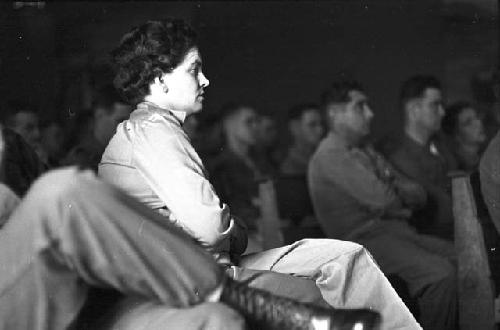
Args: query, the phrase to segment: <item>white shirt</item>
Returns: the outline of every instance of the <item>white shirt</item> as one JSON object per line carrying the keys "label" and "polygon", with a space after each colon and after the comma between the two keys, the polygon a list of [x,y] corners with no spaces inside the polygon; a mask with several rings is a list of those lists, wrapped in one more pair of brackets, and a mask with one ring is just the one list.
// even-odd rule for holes
{"label": "white shirt", "polygon": [[221,203],[207,177],[201,160],[191,144],[181,125],[185,117],[185,113],[165,110],[145,101],[138,105],[137,109],[131,114],[130,119],[121,123],[106,149],[99,165],[99,174],[104,180],[121,188],[150,207],[159,211],[165,215],[175,224],[181,227],[204,246],[214,253],[219,261],[229,250],[229,237],[233,228],[233,221],[230,216],[228,207]]}

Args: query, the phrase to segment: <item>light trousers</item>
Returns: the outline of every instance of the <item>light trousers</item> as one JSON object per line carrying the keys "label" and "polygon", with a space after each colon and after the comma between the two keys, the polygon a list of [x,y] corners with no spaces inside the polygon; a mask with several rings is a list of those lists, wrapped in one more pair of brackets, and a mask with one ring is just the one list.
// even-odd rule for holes
{"label": "light trousers", "polygon": [[[183,308],[202,303],[221,285],[224,271],[210,255],[179,229],[165,221],[163,217],[117,189],[101,182],[90,172],[69,168],[51,172],[36,181],[0,232],[0,329],[67,329],[80,311],[91,286],[113,288],[126,295],[142,297],[145,301],[170,308]],[[312,301],[317,300],[315,290],[331,306],[343,308],[372,308],[382,313],[382,329],[419,329],[419,326],[366,250],[358,244],[333,240],[304,240],[288,246],[244,257],[236,273],[236,279],[246,279],[257,271],[264,271],[262,275],[251,281],[250,285],[299,299]],[[153,309],[145,309],[141,315],[152,313]]]}

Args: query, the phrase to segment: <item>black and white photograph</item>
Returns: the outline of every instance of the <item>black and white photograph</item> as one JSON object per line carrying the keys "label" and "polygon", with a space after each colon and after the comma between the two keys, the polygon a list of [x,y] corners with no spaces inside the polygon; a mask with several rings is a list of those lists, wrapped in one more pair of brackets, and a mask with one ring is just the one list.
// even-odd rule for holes
{"label": "black and white photograph", "polygon": [[172,1],[135,1],[6,1],[0,3],[0,330],[500,330],[500,44],[499,0]]}

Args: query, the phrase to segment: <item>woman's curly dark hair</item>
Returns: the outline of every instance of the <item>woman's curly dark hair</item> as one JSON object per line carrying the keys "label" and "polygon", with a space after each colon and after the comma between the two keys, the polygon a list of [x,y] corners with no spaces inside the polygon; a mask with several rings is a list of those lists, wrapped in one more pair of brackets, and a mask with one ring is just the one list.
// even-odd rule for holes
{"label": "woman's curly dark hair", "polygon": [[111,53],[116,71],[114,85],[123,97],[133,104],[140,102],[149,94],[149,85],[155,78],[176,68],[183,60],[188,51],[196,46],[196,33],[186,22],[180,19],[167,18],[163,20],[151,21],[134,28],[123,36],[119,45]]}

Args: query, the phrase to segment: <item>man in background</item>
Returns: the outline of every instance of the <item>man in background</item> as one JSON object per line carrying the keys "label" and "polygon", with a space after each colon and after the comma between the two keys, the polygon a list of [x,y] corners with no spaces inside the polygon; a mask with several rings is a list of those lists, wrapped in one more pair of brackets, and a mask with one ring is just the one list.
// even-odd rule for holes
{"label": "man in background", "polygon": [[305,175],[307,171],[307,167],[310,159],[323,136],[324,131],[319,106],[312,104],[301,104],[290,109],[288,113],[288,129],[291,136],[292,142],[288,150],[285,158],[281,165],[280,170],[282,174],[291,175]]}
{"label": "man in background", "polygon": [[373,256],[386,276],[395,275],[403,279],[407,284],[411,298],[417,300],[420,312],[419,321],[424,329],[455,329],[457,304],[456,289],[456,271],[451,261],[454,253],[453,245],[433,237],[418,234],[407,222],[413,212],[425,203],[425,192],[419,185],[410,181],[396,171],[381,154],[375,151],[367,141],[373,116],[367,96],[358,82],[343,81],[335,83],[325,92],[323,100],[329,131],[327,136],[322,140],[310,162],[308,170],[308,182],[315,213],[325,233],[329,238],[351,240],[365,246]]}
{"label": "man in background", "polygon": [[39,118],[38,113],[35,107],[27,103],[20,101],[11,101],[7,103],[7,108],[5,112],[4,122],[5,126],[11,129],[18,134],[36,151],[40,151],[40,141],[41,137],[39,123]]}
{"label": "man in background", "polygon": [[97,167],[106,146],[114,134],[119,123],[128,118],[132,107],[123,101],[113,86],[106,86],[98,92],[92,107],[92,116],[89,128],[70,150],[62,162],[62,165],[77,165],[97,171]]}
{"label": "man in background", "polygon": [[439,131],[444,114],[441,85],[435,77],[429,76],[413,76],[403,83],[400,93],[400,104],[405,116],[404,129],[404,134],[395,148],[388,155],[389,159],[398,170],[424,187],[428,196],[426,206],[413,215],[413,223],[420,232],[432,235],[449,240],[453,240],[453,220],[450,188],[445,159],[434,138]]}

